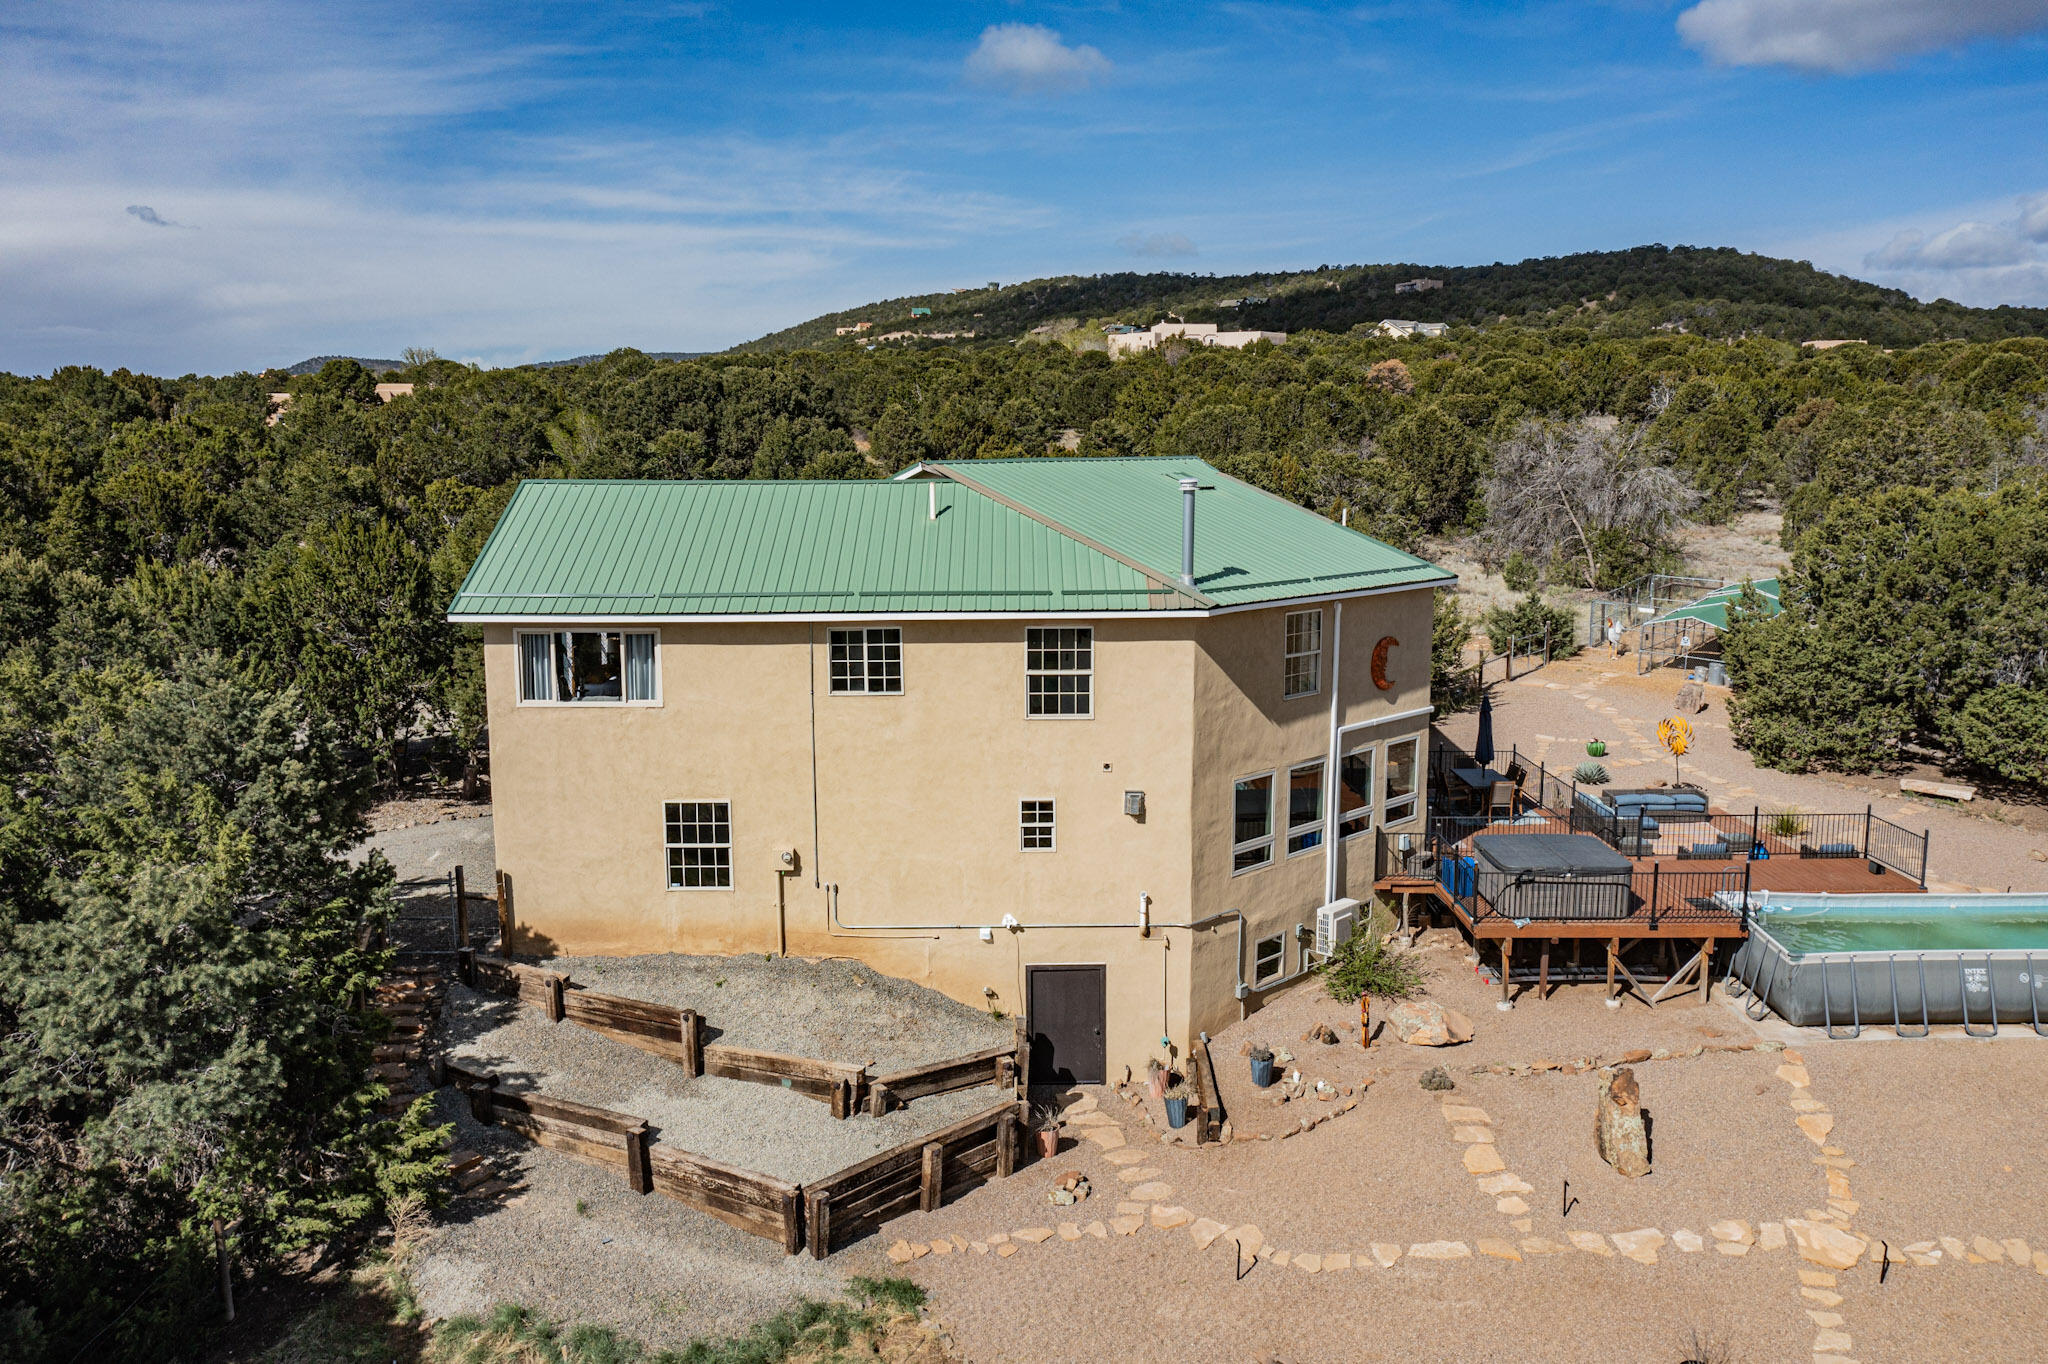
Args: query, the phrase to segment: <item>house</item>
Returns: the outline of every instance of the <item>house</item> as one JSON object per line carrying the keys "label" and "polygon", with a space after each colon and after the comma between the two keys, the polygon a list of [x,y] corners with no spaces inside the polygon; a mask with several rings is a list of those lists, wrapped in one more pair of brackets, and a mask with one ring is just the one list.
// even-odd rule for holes
{"label": "house", "polygon": [[1217,324],[1162,321],[1145,330],[1121,329],[1108,333],[1108,352],[1113,358],[1155,349],[1163,339],[1180,338],[1196,341],[1206,346],[1240,349],[1262,339],[1276,345],[1285,344],[1288,334],[1283,332],[1246,330],[1221,331]]}
{"label": "house", "polygon": [[1411,339],[1417,337],[1434,338],[1446,335],[1449,329],[1448,324],[1437,322],[1425,322],[1395,319],[1382,319],[1374,329],[1374,334],[1395,339]]}
{"label": "house", "polygon": [[[266,409],[265,424],[269,426],[276,425],[293,400],[292,392],[268,392]],[[380,403],[388,404],[398,398],[412,395],[416,386],[411,383],[376,383],[373,391]]]}
{"label": "house", "polygon": [[851,324],[835,327],[835,336],[845,336],[851,334],[857,334],[869,330],[873,325],[872,321],[859,321]]}
{"label": "house", "polygon": [[1397,295],[1406,294],[1417,294],[1442,289],[1445,285],[1445,280],[1434,278],[1418,278],[1409,281],[1397,282],[1394,286],[1393,292]]}
{"label": "house", "polygon": [[911,318],[930,316],[932,312],[931,307],[921,306],[913,306],[910,311]]}
{"label": "house", "polygon": [[450,607],[451,622],[482,627],[499,865],[506,875],[515,951],[839,955],[1028,1020],[1045,1073],[1093,1080],[1230,1022],[1309,968],[1319,906],[1371,896],[1381,842],[1423,832],[1433,590],[1451,574],[1188,459],[1063,457],[928,463],[887,482],[527,481],[519,487]]}

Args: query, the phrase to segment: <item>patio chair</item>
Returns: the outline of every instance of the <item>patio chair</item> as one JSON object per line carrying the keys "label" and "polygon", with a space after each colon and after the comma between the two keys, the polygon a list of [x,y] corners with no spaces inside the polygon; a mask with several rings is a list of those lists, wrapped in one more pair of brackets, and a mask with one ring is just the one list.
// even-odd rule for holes
{"label": "patio chair", "polygon": [[1512,818],[1515,814],[1517,783],[1511,780],[1492,782],[1486,802],[1485,812],[1490,819],[1501,817]]}

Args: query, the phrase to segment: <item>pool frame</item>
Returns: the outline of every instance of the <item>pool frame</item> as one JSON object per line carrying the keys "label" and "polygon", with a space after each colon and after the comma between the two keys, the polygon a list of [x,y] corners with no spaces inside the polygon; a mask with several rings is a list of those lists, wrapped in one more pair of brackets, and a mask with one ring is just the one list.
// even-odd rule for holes
{"label": "pool frame", "polygon": [[[2042,1014],[2041,970],[2048,967],[2048,950],[1863,950],[1794,954],[1778,941],[1752,906],[1747,914],[1749,936],[1729,958],[1724,985],[1754,1022],[1773,1012],[1795,1026],[1823,1028],[1830,1039],[1857,1038],[1865,1027],[1864,1003],[1876,1004],[1869,1025],[1882,1027],[1887,1020],[1899,1038],[1927,1037],[1933,1024],[1960,1024],[1968,1037],[1994,1038],[2002,1024],[2029,1024],[2036,1035],[2048,1037]],[[1976,901],[2039,905],[2040,896],[1986,896]],[[1901,998],[1901,975],[1909,972],[1906,997]]]}

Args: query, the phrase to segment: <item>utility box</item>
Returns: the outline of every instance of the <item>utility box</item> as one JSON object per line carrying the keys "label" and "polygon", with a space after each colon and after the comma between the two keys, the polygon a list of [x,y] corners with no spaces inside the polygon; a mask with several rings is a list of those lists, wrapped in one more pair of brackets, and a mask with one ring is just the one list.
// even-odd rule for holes
{"label": "utility box", "polygon": [[1328,958],[1355,932],[1361,913],[1360,901],[1352,898],[1344,898],[1319,907],[1316,913],[1314,950],[1317,955]]}
{"label": "utility box", "polygon": [[1123,797],[1123,811],[1127,816],[1136,817],[1142,817],[1145,813],[1145,793],[1141,790],[1126,790]]}

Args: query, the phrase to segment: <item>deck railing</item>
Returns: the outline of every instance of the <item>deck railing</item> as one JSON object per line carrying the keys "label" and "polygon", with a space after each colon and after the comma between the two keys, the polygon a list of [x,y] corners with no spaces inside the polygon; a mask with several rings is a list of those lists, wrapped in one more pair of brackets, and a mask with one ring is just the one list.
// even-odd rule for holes
{"label": "deck railing", "polygon": [[1720,920],[1745,913],[1749,902],[1750,866],[1700,871],[1668,871],[1659,862],[1636,868],[1626,880],[1588,877],[1547,877],[1479,869],[1471,860],[1451,855],[1440,862],[1440,877],[1445,890],[1475,925],[1487,919],[1507,919],[1520,925],[1532,922],[1603,922],[1645,924],[1653,930],[1664,924]]}

